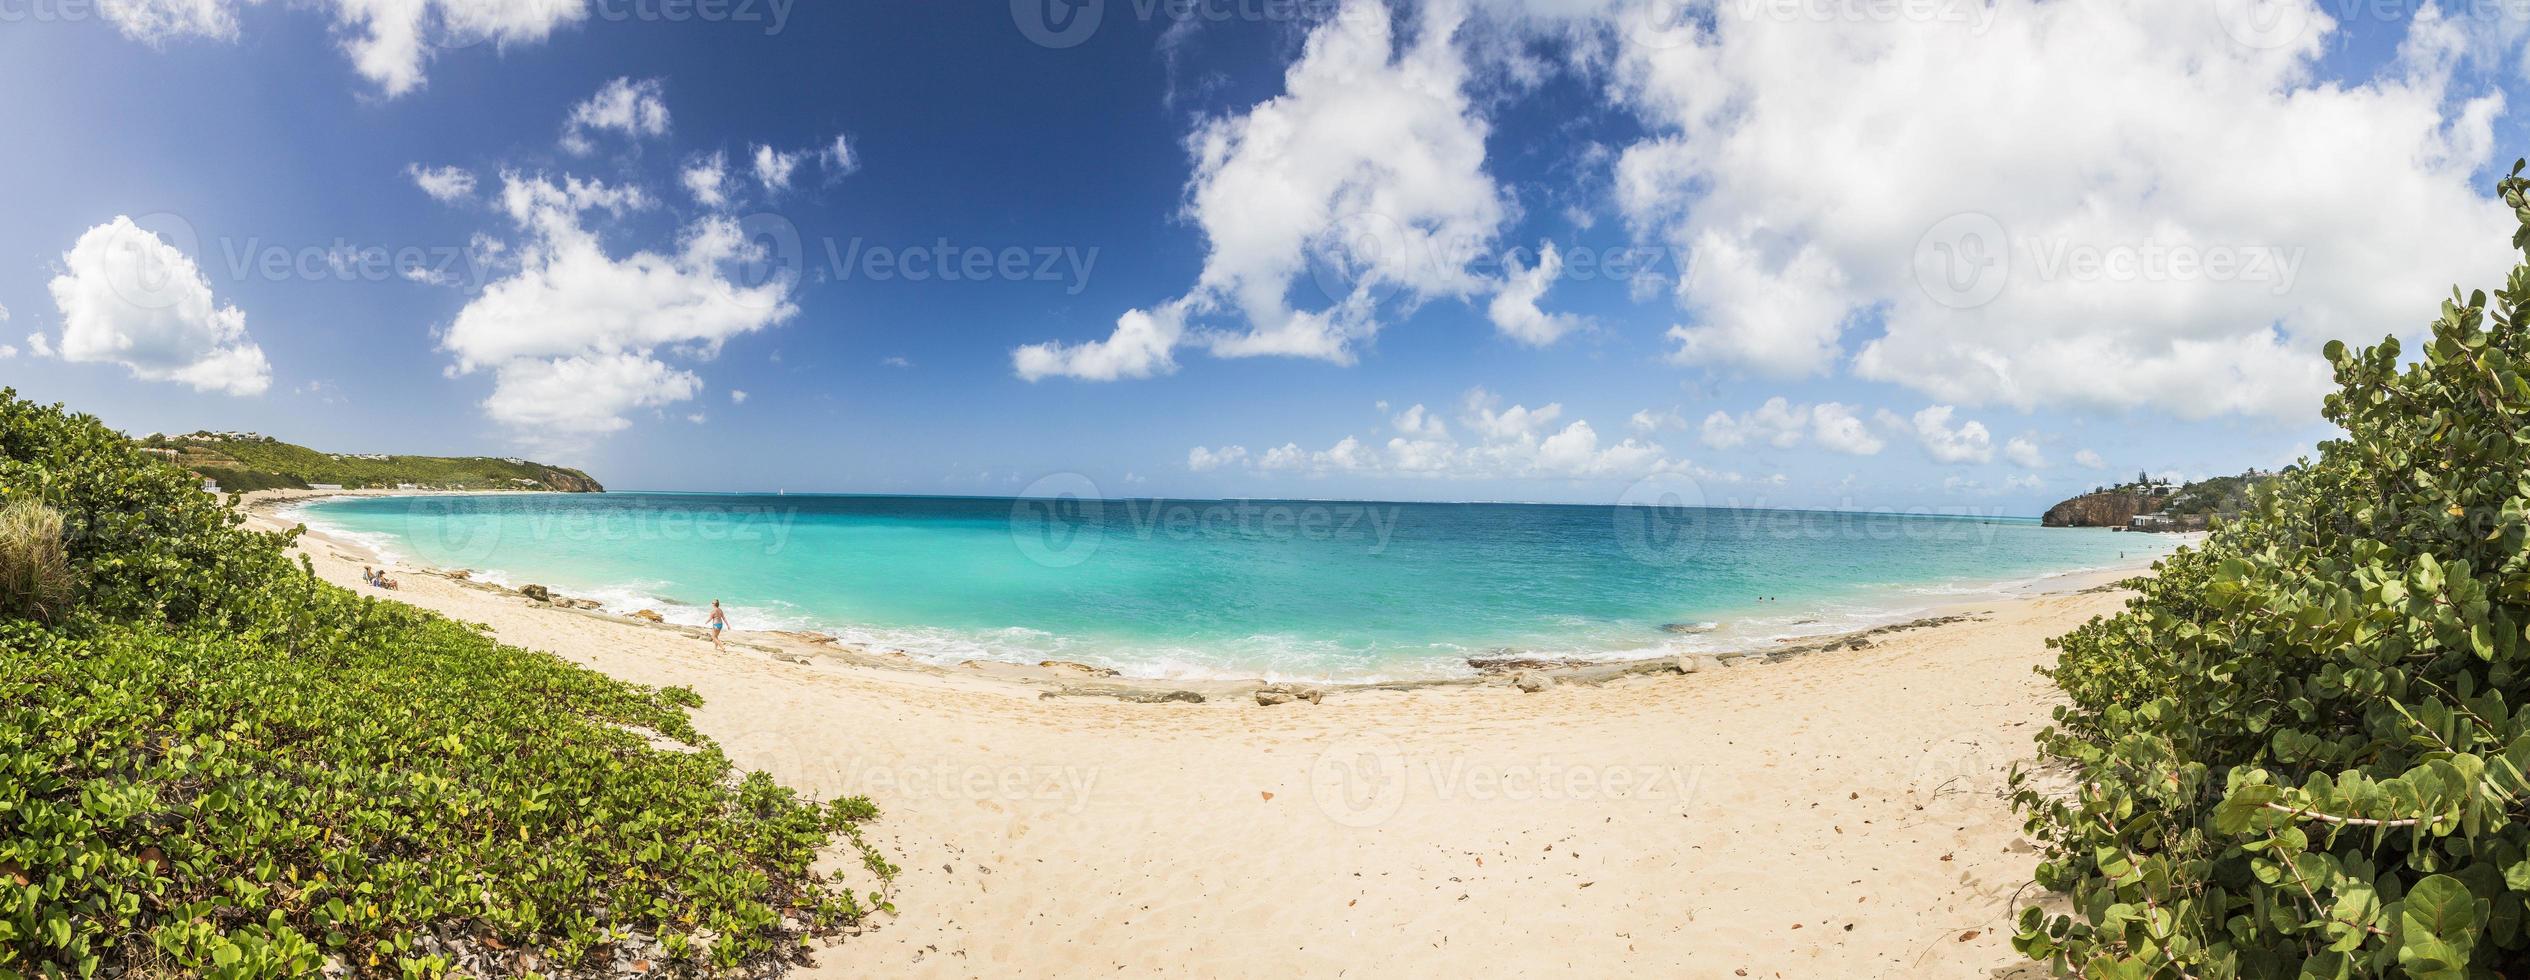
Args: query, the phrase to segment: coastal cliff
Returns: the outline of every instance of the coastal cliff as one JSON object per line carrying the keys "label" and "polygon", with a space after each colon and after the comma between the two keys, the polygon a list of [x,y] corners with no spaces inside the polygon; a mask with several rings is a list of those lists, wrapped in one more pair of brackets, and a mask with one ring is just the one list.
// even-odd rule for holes
{"label": "coastal cliff", "polygon": [[2140,492],[2113,490],[2089,493],[2060,502],[2048,509],[2042,516],[2042,525],[2049,527],[2128,527],[2136,516],[2158,510],[2161,501]]}
{"label": "coastal cliff", "polygon": [[528,467],[535,474],[533,478],[547,490],[572,493],[603,493],[606,489],[591,476],[580,470],[542,464],[529,463]]}
{"label": "coastal cliff", "polygon": [[2203,531],[2212,520],[2238,515],[2256,485],[2276,475],[2253,469],[2240,475],[2211,478],[2182,485],[2145,476],[2132,483],[2100,488],[2058,503],[2042,514],[2042,525],[2050,527],[2109,527],[2143,531]]}

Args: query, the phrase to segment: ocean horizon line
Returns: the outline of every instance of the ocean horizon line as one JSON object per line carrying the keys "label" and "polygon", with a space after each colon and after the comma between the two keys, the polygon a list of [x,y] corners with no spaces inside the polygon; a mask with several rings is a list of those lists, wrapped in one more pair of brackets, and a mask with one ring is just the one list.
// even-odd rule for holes
{"label": "ocean horizon line", "polygon": [[[1604,503],[1538,501],[1256,496],[1224,497],[1136,495],[1086,498],[1104,502],[1265,503],[1338,504],[1425,506],[1479,506],[1603,509],[1652,507],[1661,505],[1623,501]],[[859,491],[717,490],[677,490],[634,488],[610,488],[597,494],[562,491],[492,491],[505,494],[571,496],[615,495],[761,497],[811,497],[871,499],[986,501],[1061,500],[1062,495],[976,494]],[[2041,521],[2042,514],[1977,513],[1935,508],[1855,508],[1752,506],[1708,503],[1685,505],[1685,509],[1698,510],[1877,515],[1939,519]],[[410,491],[386,491],[375,496],[412,496],[457,495],[465,492],[418,489]]]}

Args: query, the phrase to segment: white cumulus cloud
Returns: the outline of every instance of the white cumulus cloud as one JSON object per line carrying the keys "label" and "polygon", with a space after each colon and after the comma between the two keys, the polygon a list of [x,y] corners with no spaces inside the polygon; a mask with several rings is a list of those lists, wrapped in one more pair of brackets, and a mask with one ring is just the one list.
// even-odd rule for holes
{"label": "white cumulus cloud", "polygon": [[63,319],[58,344],[30,335],[29,343],[40,356],[56,352],[65,361],[118,364],[142,380],[179,382],[199,390],[245,396],[262,395],[271,385],[271,369],[263,353],[247,332],[245,314],[233,305],[219,305],[209,284],[193,258],[123,215],[87,230],[61,259],[61,273],[50,281],[49,292]]}
{"label": "white cumulus cloud", "polygon": [[1284,80],[1284,93],[1239,113],[1203,120],[1187,140],[1195,165],[1185,211],[1209,245],[1204,267],[1192,291],[1153,309],[1127,311],[1107,341],[1036,344],[1013,351],[1014,369],[1025,379],[1060,375],[1093,381],[1171,372],[1180,344],[1199,344],[1219,357],[1293,356],[1351,364],[1359,344],[1378,332],[1383,302],[1413,303],[1436,297],[1468,298],[1499,288],[1467,267],[1511,215],[1507,197],[1483,169],[1487,126],[1465,92],[1468,70],[1455,41],[1464,13],[1453,0],[1423,6],[1412,37],[1401,38],[1381,0],[1349,0],[1337,14],[1314,28]]}
{"label": "white cumulus cloud", "polygon": [[1541,242],[1535,266],[1522,269],[1514,257],[1508,264],[1506,280],[1489,305],[1488,314],[1491,321],[1504,335],[1527,345],[1543,347],[1584,326],[1580,317],[1565,313],[1547,313],[1540,308],[1539,301],[1552,283],[1563,271],[1562,259],[1551,242]]}
{"label": "white cumulus cloud", "polygon": [[1708,415],[1701,425],[1701,436],[1706,445],[1719,449],[1729,449],[1752,443],[1764,444],[1782,448],[1797,446],[1805,437],[1810,415],[1809,406],[1794,406],[1785,397],[1772,397],[1756,409],[1738,416],[1718,410]]}
{"label": "white cumulus cloud", "polygon": [[1192,471],[1203,472],[1244,461],[1248,456],[1248,450],[1239,446],[1229,446],[1217,452],[1206,447],[1198,446],[1189,451],[1187,467]]}
{"label": "white cumulus cloud", "polygon": [[697,203],[714,208],[721,207],[728,202],[728,164],[725,154],[717,152],[708,157],[697,159],[680,170],[680,181]]}
{"label": "white cumulus cloud", "polygon": [[1707,446],[1725,450],[1753,444],[1789,449],[1810,441],[1830,451],[1854,455],[1872,455],[1881,451],[1885,442],[1873,433],[1856,407],[1828,401],[1813,405],[1791,403],[1786,397],[1772,397],[1757,408],[1738,415],[1718,410],[1708,415],[1700,426],[1700,436]]}
{"label": "white cumulus cloud", "polygon": [[470,199],[476,190],[476,179],[473,173],[463,168],[448,166],[429,168],[415,164],[407,166],[407,174],[425,194],[442,203],[454,203]]}
{"label": "white cumulus cloud", "polygon": [[[1586,419],[1561,423],[1562,407],[1557,403],[1534,409],[1519,404],[1501,408],[1499,399],[1480,388],[1467,393],[1456,431],[1435,412],[1418,403],[1388,420],[1395,433],[1384,443],[1347,434],[1324,450],[1309,450],[1294,441],[1253,455],[1244,446],[1197,447],[1189,452],[1189,467],[1200,472],[1245,464],[1263,473],[1290,473],[1317,476],[1344,473],[1372,476],[1447,479],[1527,478],[1546,479],[1632,479],[1670,471],[1712,476],[1668,456],[1660,445],[1634,437],[1609,443]],[[1454,431],[1468,432],[1473,440],[1460,439]]]}
{"label": "white cumulus cloud", "polygon": [[1897,420],[1892,413],[1883,413],[1883,421],[1898,427],[1910,428],[1924,449],[1934,460],[1944,463],[1988,463],[1994,458],[1991,433],[1981,422],[1970,420],[1952,426],[1955,406],[1935,405],[1918,411],[1909,420]]}
{"label": "white cumulus cloud", "polygon": [[1144,378],[1177,370],[1172,352],[1185,332],[1185,307],[1175,302],[1149,311],[1131,310],[1119,318],[1114,334],[1103,340],[1069,344],[1050,342],[1024,346],[1013,351],[1014,370],[1020,378],[1031,382],[1055,375],[1093,381],[1110,381],[1127,378]]}
{"label": "white cumulus cloud", "polygon": [[[2355,83],[2323,79],[2318,62],[2342,41],[2313,0],[2269,0],[2313,27],[2276,47],[2239,44],[2200,0],[2077,3],[2008,0],[1962,5],[1962,17],[1760,16],[1671,17],[1665,30],[1624,0],[1609,5],[1509,3],[1534,10],[1588,8],[1634,34],[1606,49],[1618,97],[1651,131],[1621,153],[1615,197],[1630,226],[1692,256],[1675,298],[1691,319],[1671,333],[1677,360],[1781,376],[1831,374],[1850,352],[1852,371],[1962,405],[2152,406],[2188,418],[2227,412],[2310,416],[2328,376],[2314,352],[2323,341],[2416,320],[2418,298],[2502,278],[2511,216],[2472,183],[2492,154],[2491,124],[2504,102],[2482,73],[2453,70],[2465,42],[2431,5],[2421,8],[2395,63]],[[1855,338],[1855,321],[1877,312],[1877,330]],[[2355,199],[2383,206],[2318,207]]]}
{"label": "white cumulus cloud", "polygon": [[819,153],[819,159],[828,170],[837,175],[847,175],[857,171],[860,165],[859,157],[849,135],[837,135],[832,143]]}
{"label": "white cumulus cloud", "polygon": [[1675,407],[1661,410],[1645,409],[1637,411],[1629,420],[1630,427],[1637,432],[1648,433],[1686,428],[1688,422]]}
{"label": "white cumulus cloud", "polygon": [[636,408],[658,407],[691,399],[701,388],[700,378],[638,352],[581,353],[563,357],[504,361],[495,368],[496,386],[484,406],[491,418],[524,431],[533,443],[548,432],[564,436],[584,436],[618,430],[630,425],[621,415]]}
{"label": "white cumulus cloud", "polygon": [[442,347],[454,355],[453,374],[490,370],[496,380],[494,394],[484,403],[488,415],[532,437],[602,433],[625,428],[629,410],[690,400],[702,389],[699,377],[664,360],[709,361],[727,340],[786,321],[798,312],[790,297],[793,277],[785,270],[749,286],[732,279],[730,267],[766,257],[727,216],[708,216],[684,226],[673,251],[642,250],[616,258],[584,222],[587,211],[621,208],[628,197],[623,190],[592,182],[505,173],[502,198],[522,237],[508,275],[490,284],[460,311],[442,336]]}
{"label": "white cumulus cloud", "polygon": [[620,77],[609,82],[590,98],[574,107],[566,123],[562,143],[564,149],[577,156],[594,152],[596,135],[603,133],[613,133],[634,139],[664,136],[669,130],[671,117],[664,100],[664,84],[658,79],[635,80],[627,77]]}
{"label": "white cumulus cloud", "polygon": [[156,46],[171,40],[190,36],[221,40],[235,39],[238,29],[235,14],[236,0],[99,0],[96,10],[128,37]]}
{"label": "white cumulus cloud", "polygon": [[1833,402],[1822,402],[1812,409],[1812,428],[1814,440],[1823,448],[1852,455],[1875,455],[1884,448],[1885,442],[1871,431],[1870,427],[1860,416],[1858,408]]}
{"label": "white cumulus cloud", "polygon": [[759,184],[770,193],[789,189],[796,170],[802,159],[801,153],[779,151],[768,145],[759,144],[754,148],[753,163],[753,172]]}

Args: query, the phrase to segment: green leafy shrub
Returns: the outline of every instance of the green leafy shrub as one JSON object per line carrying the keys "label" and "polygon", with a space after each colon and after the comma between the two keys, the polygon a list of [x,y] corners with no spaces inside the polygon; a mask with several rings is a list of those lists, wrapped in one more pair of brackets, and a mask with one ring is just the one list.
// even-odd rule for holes
{"label": "green leafy shrub", "polygon": [[[2259,485],[2238,519],[2219,525],[2203,546],[2168,558],[2123,611],[2058,638],[2059,662],[2049,673],[2070,697],[2040,741],[2041,766],[2070,773],[2070,789],[2046,792],[2021,773],[2017,798],[2045,852],[2038,881],[2070,895],[2071,915],[2023,909],[2015,945],[2067,972],[2106,977],[2513,976],[2530,956],[2530,671],[2530,341],[2530,265],[2519,267],[2494,297],[2453,295],[2415,364],[2403,366],[2395,338],[2359,352],[2329,345],[2339,389],[2324,405],[2346,436],[2321,445],[2317,460]],[[2514,246],[2530,245],[2530,188],[2518,163],[2499,191],[2524,221]]]}
{"label": "green leafy shrub", "polygon": [[271,605],[269,586],[289,579],[295,567],[285,555],[286,536],[242,529],[238,517],[201,489],[193,476],[133,448],[130,442],[92,418],[28,403],[0,388],[0,497],[44,502],[62,514],[70,564],[84,585],[79,611],[97,619],[207,628],[245,627],[257,608]]}
{"label": "green leafy shrub", "polygon": [[[0,613],[0,976],[109,975],[130,971],[227,977],[311,975],[333,964],[363,974],[442,975],[470,958],[479,973],[605,971],[616,951],[655,946],[693,969],[754,965],[803,953],[807,938],[844,929],[868,913],[864,903],[811,870],[816,854],[840,833],[882,877],[894,870],[861,841],[858,825],[876,816],[868,800],[806,801],[760,773],[743,776],[685,717],[693,692],[628,685],[547,655],[500,645],[463,624],[324,584],[283,554],[289,536],[252,532],[180,470],[133,448],[92,419],[30,405],[0,390],[0,493],[56,507],[69,534],[65,558],[88,587],[54,624]],[[694,750],[653,747],[662,735]]]}
{"label": "green leafy shrub", "polygon": [[34,499],[16,499],[0,505],[0,615],[50,621],[64,610],[70,599],[73,582],[64,542],[64,526],[60,513]]}

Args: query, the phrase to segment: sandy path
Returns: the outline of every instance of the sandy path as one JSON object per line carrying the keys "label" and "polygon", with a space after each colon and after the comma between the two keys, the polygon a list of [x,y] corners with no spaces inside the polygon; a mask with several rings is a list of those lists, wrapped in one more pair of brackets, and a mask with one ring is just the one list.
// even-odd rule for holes
{"label": "sandy path", "polygon": [[[1988,603],[1974,621],[1895,635],[1867,650],[1522,694],[1501,687],[1334,694],[1321,705],[1129,704],[1097,699],[1039,699],[1036,689],[993,679],[776,659],[756,650],[722,654],[678,633],[554,610],[415,573],[395,597],[493,628],[504,641],[549,651],[638,683],[690,685],[706,699],[695,721],[739,763],[821,796],[865,792],[885,811],[873,834],[905,870],[894,891],[900,914],[822,953],[815,975],[1481,976],[1642,971],[1659,976],[1954,977],[2025,971],[2008,945],[2009,903],[2034,865],[2001,792],[2005,770],[2047,718],[2052,689],[2029,669],[2047,659],[2043,639],[2117,606],[2120,595],[2098,592]],[[321,541],[309,549],[327,578],[356,587],[359,564]]]}

